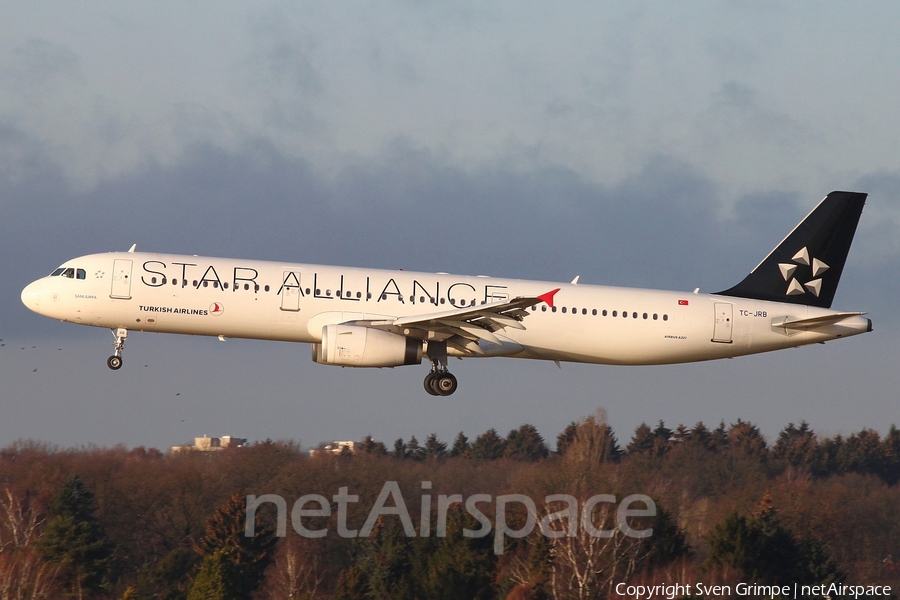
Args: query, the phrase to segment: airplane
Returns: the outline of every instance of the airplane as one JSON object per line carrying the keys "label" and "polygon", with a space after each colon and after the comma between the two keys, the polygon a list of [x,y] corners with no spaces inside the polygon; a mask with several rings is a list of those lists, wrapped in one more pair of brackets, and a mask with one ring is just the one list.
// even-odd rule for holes
{"label": "airplane", "polygon": [[615,365],[658,365],[721,359],[819,343],[872,331],[872,322],[861,313],[830,310],[867,194],[838,191],[828,194],[796,228],[738,284],[726,290],[709,294],[579,284],[578,278],[567,284],[511,279],[137,252],[134,245],[129,251],[93,254],[66,261],[49,275],[26,286],[20,297],[29,310],[61,321],[110,329],[116,341],[107,366],[115,371],[123,366],[122,355],[129,330],[310,343],[314,363],[347,367],[392,367],[432,363],[423,385],[430,395],[449,396],[458,389],[457,378],[449,372],[448,358],[505,357]]}

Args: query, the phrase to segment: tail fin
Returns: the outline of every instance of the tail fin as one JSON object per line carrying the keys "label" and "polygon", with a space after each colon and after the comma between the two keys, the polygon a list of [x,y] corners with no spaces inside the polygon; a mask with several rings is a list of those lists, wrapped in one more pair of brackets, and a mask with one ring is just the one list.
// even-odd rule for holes
{"label": "tail fin", "polygon": [[836,191],[829,194],[746,278],[734,287],[718,293],[722,295],[806,305],[827,308],[831,307],[840,278],[867,195],[855,192]]}

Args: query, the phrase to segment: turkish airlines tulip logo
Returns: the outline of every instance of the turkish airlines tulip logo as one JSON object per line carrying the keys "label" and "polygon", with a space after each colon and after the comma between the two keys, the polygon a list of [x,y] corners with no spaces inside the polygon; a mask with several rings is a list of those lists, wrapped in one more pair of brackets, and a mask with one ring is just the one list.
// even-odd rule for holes
{"label": "turkish airlines tulip logo", "polygon": [[217,316],[222,314],[224,311],[224,306],[219,303],[213,303],[209,309],[209,314]]}

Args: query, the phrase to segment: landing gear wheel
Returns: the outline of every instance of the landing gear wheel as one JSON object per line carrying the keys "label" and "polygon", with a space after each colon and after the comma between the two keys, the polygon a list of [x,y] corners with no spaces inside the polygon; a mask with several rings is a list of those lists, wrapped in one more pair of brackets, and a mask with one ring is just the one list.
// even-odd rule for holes
{"label": "landing gear wheel", "polygon": [[458,384],[456,377],[448,372],[436,375],[433,381],[433,386],[438,395],[445,396],[450,396],[457,390]]}
{"label": "landing gear wheel", "polygon": [[433,396],[437,396],[440,394],[435,390],[434,383],[437,373],[429,373],[424,380],[424,387],[427,393]]}
{"label": "landing gear wheel", "polygon": [[117,370],[122,367],[123,361],[121,354],[124,349],[127,336],[127,329],[123,328],[118,328],[111,331],[115,338],[114,347],[114,354],[108,358],[107,363],[108,367],[113,370]]}

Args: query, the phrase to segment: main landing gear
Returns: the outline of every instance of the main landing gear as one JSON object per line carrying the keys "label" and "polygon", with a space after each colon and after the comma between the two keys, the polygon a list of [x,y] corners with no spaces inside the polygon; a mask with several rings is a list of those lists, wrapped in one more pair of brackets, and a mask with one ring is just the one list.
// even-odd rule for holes
{"label": "main landing gear", "polygon": [[437,396],[448,396],[452,394],[457,390],[458,384],[456,377],[449,372],[446,342],[429,342],[427,352],[432,364],[431,371],[424,379],[424,388],[430,395]]}
{"label": "main landing gear", "polygon": [[113,370],[117,370],[122,367],[123,361],[121,354],[124,349],[127,336],[127,329],[119,328],[116,330],[111,330],[116,339],[114,343],[114,354],[108,358],[107,363],[108,367]]}
{"label": "main landing gear", "polygon": [[424,387],[427,392],[434,396],[448,396],[452,394],[456,391],[458,384],[456,377],[452,374],[445,370],[440,370],[433,366],[433,370],[425,378],[424,383]]}

